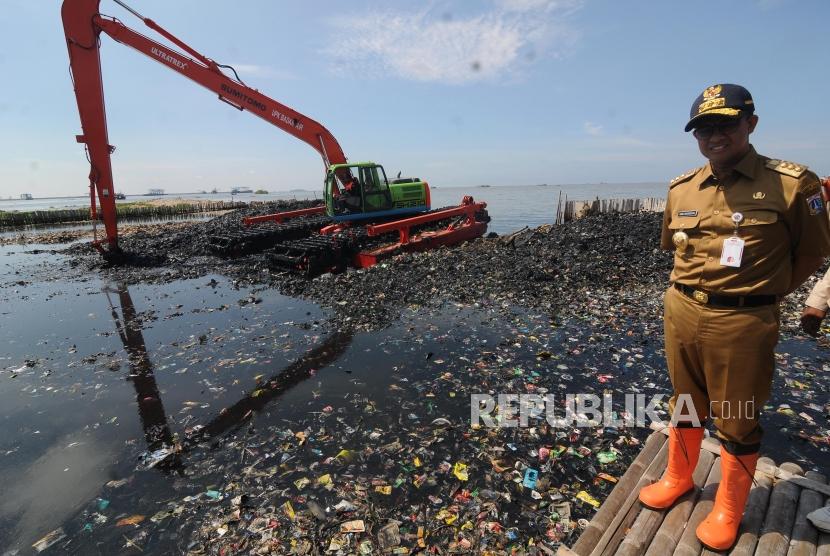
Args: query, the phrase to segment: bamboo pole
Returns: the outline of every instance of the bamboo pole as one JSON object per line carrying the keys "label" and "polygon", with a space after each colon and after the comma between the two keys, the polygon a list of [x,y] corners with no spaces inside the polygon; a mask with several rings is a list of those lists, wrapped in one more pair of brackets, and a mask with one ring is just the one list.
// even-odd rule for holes
{"label": "bamboo pole", "polygon": [[693,510],[686,524],[686,526],[674,552],[674,556],[697,556],[701,553],[702,546],[696,535],[696,529],[706,516],[711,511],[716,493],[721,477],[720,457],[715,457],[704,487],[700,494],[698,501]]}
{"label": "bamboo pole", "polygon": [[[819,531],[807,520],[806,515],[823,506],[824,498],[820,493],[803,488],[800,495],[796,517],[792,533],[792,537],[787,556],[812,556],[816,554]],[[808,471],[806,477],[817,482],[826,483],[826,477],[819,473]]]}
{"label": "bamboo pole", "polygon": [[642,507],[638,500],[639,490],[659,477],[666,465],[668,454],[668,443],[664,442],[655,457],[650,463],[620,508],[592,551],[591,556],[609,555],[615,552],[626,531],[636,517]]}
{"label": "bamboo pole", "polygon": [[[784,556],[787,552],[796,515],[800,491],[799,487],[791,481],[784,480],[776,483],[771,494],[769,505],[760,538],[757,545],[756,553],[772,556]],[[781,468],[794,474],[803,474],[801,468],[793,463],[783,463]]]}
{"label": "bamboo pole", "polygon": [[589,553],[596,546],[598,541],[608,529],[611,523],[619,513],[620,509],[627,500],[647,468],[657,454],[667,442],[665,436],[657,434],[651,434],[647,439],[640,452],[597,512],[572,548],[577,554],[584,555]]}
{"label": "bamboo pole", "polygon": [[[819,536],[817,544],[816,556],[830,556],[830,533],[822,532]],[[830,503],[830,499],[824,503],[826,504]]]}
{"label": "bamboo pole", "polygon": [[[123,220],[147,218],[166,218],[190,214],[240,209],[250,204],[236,201],[207,201],[209,202],[185,203],[185,202],[170,206],[116,206],[116,214],[119,219]],[[38,225],[47,225],[63,223],[87,222],[91,220],[89,207],[77,209],[39,210],[23,212],[0,212],[0,228],[11,228]],[[261,202],[252,202],[250,205],[261,204]],[[103,216],[99,214],[99,219]]]}
{"label": "bamboo pole", "polygon": [[[665,199],[654,198],[620,199],[596,199],[592,201],[568,200],[567,194],[563,205],[557,207],[557,222],[562,223],[581,218],[588,215],[618,213],[653,212],[659,212],[665,210]],[[562,214],[561,221],[558,217]]]}
{"label": "bamboo pole", "polygon": [[[758,542],[758,538],[765,517],[773,482],[771,476],[757,469],[754,475],[754,484],[750,492],[744,512],[736,543],[731,553],[736,556],[753,556]],[[768,458],[760,458],[759,463],[763,460],[768,465],[775,467],[774,461]]]}

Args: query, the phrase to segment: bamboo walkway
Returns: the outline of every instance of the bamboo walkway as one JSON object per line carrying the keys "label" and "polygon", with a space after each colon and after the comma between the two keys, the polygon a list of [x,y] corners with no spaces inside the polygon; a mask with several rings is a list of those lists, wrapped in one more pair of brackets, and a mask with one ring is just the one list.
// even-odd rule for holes
{"label": "bamboo walkway", "polygon": [[[695,535],[695,529],[711,509],[720,477],[719,442],[712,438],[704,439],[699,462],[694,473],[695,484],[699,487],[684,496],[669,510],[657,511],[643,507],[638,500],[639,489],[662,475],[668,456],[667,429],[662,427],[649,436],[640,453],[608,497],[572,548],[560,547],[558,556],[665,555],[691,556],[716,554],[702,547]],[[783,556],[830,556],[830,534],[820,532],[805,518],[808,513],[830,502],[830,488],[822,474],[811,472],[804,473],[798,465],[786,462],[778,468],[770,458],[760,458],[737,541],[729,553],[734,555]]]}

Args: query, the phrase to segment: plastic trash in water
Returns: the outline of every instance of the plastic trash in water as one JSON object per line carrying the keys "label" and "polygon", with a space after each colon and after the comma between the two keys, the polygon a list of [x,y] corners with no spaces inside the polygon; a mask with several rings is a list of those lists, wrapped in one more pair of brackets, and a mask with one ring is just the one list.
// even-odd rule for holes
{"label": "plastic trash in water", "polygon": [[577,493],[576,498],[593,506],[597,509],[601,504],[598,500],[593,497],[588,493],[583,490]]}
{"label": "plastic trash in water", "polygon": [[460,462],[456,462],[453,468],[453,473],[455,477],[462,481],[469,481],[468,469],[466,464]]}
{"label": "plastic trash in water", "polygon": [[523,486],[529,489],[535,489],[537,483],[538,475],[538,470],[529,468],[525,472],[523,482]]}
{"label": "plastic trash in water", "polygon": [[63,528],[59,528],[54,530],[33,544],[32,547],[39,553],[49,548],[66,537]]}

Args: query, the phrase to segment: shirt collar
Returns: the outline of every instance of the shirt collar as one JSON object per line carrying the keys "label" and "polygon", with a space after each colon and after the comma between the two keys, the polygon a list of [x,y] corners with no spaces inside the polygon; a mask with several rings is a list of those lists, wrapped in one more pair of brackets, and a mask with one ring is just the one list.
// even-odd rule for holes
{"label": "shirt collar", "polygon": [[[750,179],[754,179],[756,173],[757,163],[759,156],[751,144],[750,148],[746,155],[735,165],[734,170],[740,174]],[[710,162],[707,162],[700,176],[702,186],[708,185],[715,181],[715,177]]]}

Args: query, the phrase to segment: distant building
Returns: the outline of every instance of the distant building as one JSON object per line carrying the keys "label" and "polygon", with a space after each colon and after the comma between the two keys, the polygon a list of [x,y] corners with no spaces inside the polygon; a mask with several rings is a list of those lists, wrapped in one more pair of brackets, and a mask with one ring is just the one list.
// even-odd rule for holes
{"label": "distant building", "polygon": [[23,200],[32,200],[33,198],[32,194],[28,193],[24,193],[20,195],[20,199]]}

